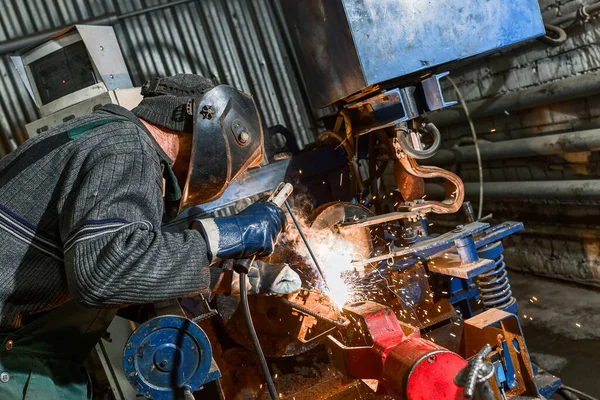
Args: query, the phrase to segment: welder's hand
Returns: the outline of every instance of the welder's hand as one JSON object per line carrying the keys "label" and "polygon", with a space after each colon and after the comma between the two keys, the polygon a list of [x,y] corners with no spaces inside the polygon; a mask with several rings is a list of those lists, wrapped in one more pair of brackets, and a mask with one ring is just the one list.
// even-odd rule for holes
{"label": "welder's hand", "polygon": [[[288,264],[270,264],[256,259],[249,270],[246,281],[246,284],[249,294],[262,294],[266,295],[289,294],[300,290],[302,283],[301,279],[297,273],[290,268]],[[239,278],[239,274],[233,271],[230,294],[233,295],[240,295]]]}
{"label": "welder's hand", "polygon": [[209,257],[213,262],[217,259],[232,259],[249,258],[255,255],[264,256],[271,254],[279,235],[285,226],[286,218],[282,210],[273,203],[255,203],[236,215],[211,219],[196,220],[208,245]]}

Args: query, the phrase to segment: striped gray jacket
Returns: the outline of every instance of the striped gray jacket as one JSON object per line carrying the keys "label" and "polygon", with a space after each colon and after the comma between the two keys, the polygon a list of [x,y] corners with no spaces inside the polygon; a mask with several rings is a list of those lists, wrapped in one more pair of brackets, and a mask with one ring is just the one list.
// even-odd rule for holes
{"label": "striped gray jacket", "polygon": [[163,205],[161,160],[166,156],[146,131],[128,119],[100,110],[88,116],[76,119],[27,141],[14,152],[0,160],[0,332],[6,332],[19,328],[27,316],[57,307],[72,299],[85,306],[100,307],[145,303],[207,289],[210,285],[209,263],[206,243],[199,232],[192,230],[176,233],[160,232]]}

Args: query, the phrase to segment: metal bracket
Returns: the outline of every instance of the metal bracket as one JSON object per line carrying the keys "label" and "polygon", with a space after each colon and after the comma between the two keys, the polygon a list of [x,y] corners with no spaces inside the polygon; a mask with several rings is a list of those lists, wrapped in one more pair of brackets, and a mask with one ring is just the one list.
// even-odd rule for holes
{"label": "metal bracket", "polygon": [[427,102],[428,111],[432,111],[441,109],[447,107],[456,105],[458,101],[454,101],[446,102],[444,99],[440,83],[440,79],[450,74],[447,72],[442,72],[444,73],[437,74],[429,78],[422,81],[421,84],[425,96],[426,104]]}
{"label": "metal bracket", "polygon": [[433,258],[431,262],[428,262],[427,266],[430,271],[440,274],[454,277],[462,279],[470,279],[489,271],[495,267],[495,263],[493,260],[485,259],[480,259],[474,262],[465,265],[457,254],[449,254],[445,256]]}
{"label": "metal bracket", "polygon": [[414,86],[410,86],[383,91],[368,98],[348,105],[348,109],[356,110],[360,114],[370,114],[373,118],[373,122],[363,126],[356,126],[354,135],[362,135],[378,129],[389,127],[419,117],[424,113],[455,105],[457,101],[445,102],[439,80],[450,73],[444,72],[430,77],[418,83]]}
{"label": "metal bracket", "polygon": [[[476,316],[464,321],[464,331],[465,357],[473,357],[485,344],[490,344],[495,351],[491,354],[498,354],[498,350],[502,348],[502,356],[505,362],[511,364],[518,373],[514,376],[516,385],[505,393],[510,396],[529,396],[538,397],[538,391],[534,379],[534,374],[518,317],[513,314],[494,308],[485,311]],[[497,381],[495,382],[494,389],[498,398],[500,398]],[[502,342],[506,344],[505,349]]]}
{"label": "metal bracket", "polygon": [[409,247],[396,250],[389,253],[363,260],[354,262],[353,265],[359,267],[367,264],[380,262],[391,258],[415,256],[422,258],[428,258],[451,248],[455,245],[455,240],[465,237],[484,230],[490,226],[487,223],[475,222],[433,238],[427,239],[417,243]]}

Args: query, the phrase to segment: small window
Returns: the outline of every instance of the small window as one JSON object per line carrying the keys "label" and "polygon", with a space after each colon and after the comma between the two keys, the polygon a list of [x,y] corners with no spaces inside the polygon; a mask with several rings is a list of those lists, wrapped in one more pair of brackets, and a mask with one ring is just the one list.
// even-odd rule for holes
{"label": "small window", "polygon": [[87,52],[83,41],[78,41],[59,50],[51,53],[29,64],[30,72],[34,80],[42,104],[47,104],[53,101],[78,90],[91,86],[97,83],[92,63]]}

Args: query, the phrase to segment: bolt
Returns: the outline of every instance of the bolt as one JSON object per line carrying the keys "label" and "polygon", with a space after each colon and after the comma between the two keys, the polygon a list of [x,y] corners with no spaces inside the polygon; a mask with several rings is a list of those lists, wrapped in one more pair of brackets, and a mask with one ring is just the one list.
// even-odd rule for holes
{"label": "bolt", "polygon": [[453,232],[459,232],[463,230],[464,226],[465,225],[458,225],[457,224],[456,229],[453,230]]}
{"label": "bolt", "polygon": [[431,355],[427,357],[429,358],[427,359],[430,364],[431,364],[435,363],[436,359],[436,356],[435,355]]}
{"label": "bolt", "polygon": [[9,373],[5,372],[1,372],[3,373],[0,373],[0,382],[5,383],[9,381],[10,380],[10,376]]}
{"label": "bolt", "polygon": [[202,114],[203,119],[212,119],[212,118],[215,114],[215,112],[212,106],[213,105],[207,105],[203,106],[200,112],[201,116]]}
{"label": "bolt", "polygon": [[104,47],[102,46],[100,46],[100,50],[103,51],[104,49]]}
{"label": "bolt", "polygon": [[243,144],[247,143],[247,142],[250,138],[250,136],[248,132],[244,131],[241,131],[238,137],[239,141]]}

